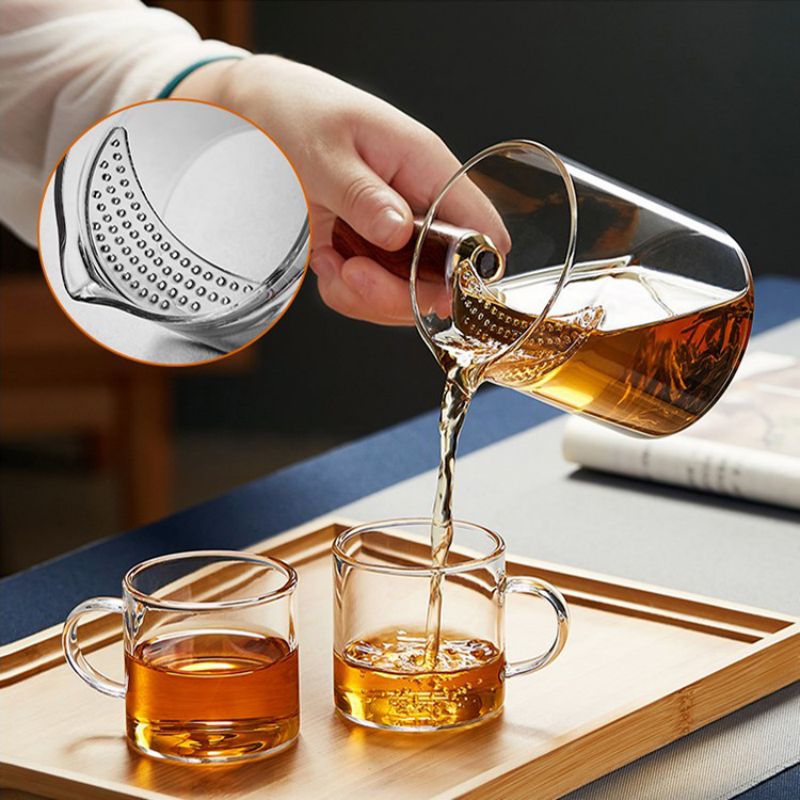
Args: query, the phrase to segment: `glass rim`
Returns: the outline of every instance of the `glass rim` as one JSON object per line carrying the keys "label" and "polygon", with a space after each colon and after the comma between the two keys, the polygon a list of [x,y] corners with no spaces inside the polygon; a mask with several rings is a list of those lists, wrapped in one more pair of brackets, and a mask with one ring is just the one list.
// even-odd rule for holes
{"label": "glass rim", "polygon": [[412,257],[409,279],[410,297],[415,326],[423,340],[438,360],[438,355],[432,337],[423,321],[425,316],[420,311],[417,296],[417,273],[424,242],[436,216],[439,206],[452,187],[464,177],[468,178],[470,171],[485,159],[511,151],[520,150],[533,152],[548,161],[562,180],[569,204],[569,238],[560,275],[549,298],[538,314],[534,322],[513,341],[509,343],[484,364],[485,369],[515,351],[536,332],[555,304],[571,274],[577,250],[578,232],[578,202],[573,180],[566,161],[557,153],[542,143],[530,139],[516,138],[501,141],[482,150],[463,163],[445,183],[436,195],[423,219],[422,225],[418,233]]}
{"label": "glass rim", "polygon": [[[181,611],[204,611],[253,607],[289,595],[295,590],[298,582],[297,571],[282,560],[245,551],[225,550],[197,550],[179,552],[150,558],[135,565],[128,570],[123,578],[122,584],[124,592],[149,606],[154,606],[162,609]],[[275,569],[286,578],[282,585],[268,592],[234,600],[196,601],[185,601],[160,598],[136,588],[132,583],[135,578],[149,568],[166,563],[195,558],[217,559],[221,562],[225,561],[255,564]]]}
{"label": "glass rim", "polygon": [[393,518],[359,524],[343,531],[336,536],[332,545],[332,553],[333,557],[355,568],[378,573],[407,576],[418,576],[449,575],[470,571],[489,564],[505,555],[506,545],[502,537],[485,526],[465,520],[453,520],[453,526],[467,528],[485,535],[494,544],[490,554],[464,560],[454,564],[441,567],[427,566],[396,566],[361,560],[345,552],[343,546],[350,538],[367,533],[385,533],[388,528],[425,525],[429,529],[432,522],[431,517],[411,517],[407,518]]}

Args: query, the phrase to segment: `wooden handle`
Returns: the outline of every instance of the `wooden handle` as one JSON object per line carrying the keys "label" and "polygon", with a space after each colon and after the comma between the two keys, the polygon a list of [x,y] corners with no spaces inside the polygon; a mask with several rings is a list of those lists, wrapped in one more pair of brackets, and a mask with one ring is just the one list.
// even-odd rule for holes
{"label": "wooden handle", "polygon": [[[407,244],[397,251],[390,251],[377,247],[360,235],[344,220],[337,218],[334,223],[332,234],[332,246],[344,257],[364,256],[373,259],[390,272],[406,280],[410,277],[411,264],[415,247],[422,225],[422,218],[414,219],[414,231]],[[454,227],[433,223],[428,232],[418,265],[418,276],[424,280],[441,282],[444,278],[448,250],[465,232]]]}
{"label": "wooden handle", "polygon": [[[390,251],[377,247],[360,235],[341,218],[337,218],[332,229],[332,246],[344,257],[364,256],[373,259],[390,272],[404,279],[409,279],[413,254],[423,222],[422,218],[414,218],[414,231],[407,244],[397,251]],[[437,221],[432,223],[425,238],[418,266],[418,277],[422,280],[441,283],[444,279],[451,249],[467,239],[484,239],[473,232]],[[481,277],[489,281],[498,276],[502,270],[501,260],[493,250],[487,248],[478,255],[476,267]]]}

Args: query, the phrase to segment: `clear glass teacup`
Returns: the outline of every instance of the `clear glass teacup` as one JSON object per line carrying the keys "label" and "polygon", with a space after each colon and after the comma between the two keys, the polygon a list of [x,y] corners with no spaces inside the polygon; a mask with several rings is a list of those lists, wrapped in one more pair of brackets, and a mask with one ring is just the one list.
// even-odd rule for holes
{"label": "clear glass teacup", "polygon": [[[334,700],[337,711],[349,720],[368,727],[409,732],[432,731],[474,725],[494,718],[502,712],[506,678],[533,672],[551,663],[563,649],[569,629],[569,609],[558,589],[533,577],[507,577],[504,540],[494,532],[473,523],[454,521],[454,540],[443,568],[432,567],[430,540],[431,519],[417,518],[388,520],[355,527],[340,533],[333,545],[334,581]],[[547,601],[556,614],[556,632],[546,652],[520,661],[507,662],[504,635],[504,606],[511,593],[529,594]],[[428,630],[428,610],[434,578],[441,592],[441,621],[438,631]]]}
{"label": "clear glass teacup", "polygon": [[[122,582],[122,598],[96,597],[79,604],[66,619],[62,642],[68,663],[85,682],[102,693],[126,700],[127,739],[133,748],[152,757],[187,763],[226,763],[267,756],[288,749],[299,734],[299,696],[298,653],[294,619],[294,596],[298,574],[283,562],[254,554],[229,551],[197,551],[164,556],[140,563],[128,571]],[[114,612],[123,615],[125,682],[116,681],[98,672],[85,658],[78,640],[78,626],[82,617],[91,612]]]}

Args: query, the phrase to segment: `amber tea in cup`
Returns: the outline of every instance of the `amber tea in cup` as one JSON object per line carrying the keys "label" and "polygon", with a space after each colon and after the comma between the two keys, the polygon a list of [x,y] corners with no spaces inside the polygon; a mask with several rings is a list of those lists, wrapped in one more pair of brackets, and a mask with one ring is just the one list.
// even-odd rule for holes
{"label": "amber tea in cup", "polygon": [[[430,543],[431,519],[397,519],[352,528],[339,535],[333,544],[334,580],[334,703],[339,713],[351,721],[370,727],[402,731],[432,731],[479,724],[495,717],[502,711],[506,678],[539,670],[557,657],[566,642],[569,613],[564,599],[554,587],[531,577],[506,577],[504,541],[496,534],[472,523],[453,522],[454,538],[443,567],[433,566]],[[548,601],[556,616],[556,632],[550,648],[539,656],[511,663],[506,660],[503,630],[504,602],[510,593],[530,594]],[[427,623],[432,579],[437,574],[442,617],[433,642]]]}
{"label": "amber tea in cup", "polygon": [[[296,572],[284,563],[252,554],[221,551],[201,551],[153,559],[131,569],[124,578],[122,598],[95,598],[78,605],[66,620],[63,637],[66,659],[82,679],[103,693],[126,699],[126,733],[133,748],[153,757],[191,763],[224,763],[269,755],[286,749],[296,740],[299,730],[298,652],[293,619],[293,595],[297,580]],[[96,672],[87,662],[78,644],[77,627],[80,617],[91,611],[114,611],[123,614],[126,682],[122,684]]]}
{"label": "amber tea in cup", "polygon": [[424,630],[411,631],[399,630],[349,642],[340,653],[334,653],[335,701],[337,708],[349,718],[381,727],[398,728],[439,728],[460,726],[492,718],[501,711],[504,699],[505,658],[496,646],[487,640],[471,639],[448,632],[443,632],[435,663],[428,667],[425,663],[426,638]]}

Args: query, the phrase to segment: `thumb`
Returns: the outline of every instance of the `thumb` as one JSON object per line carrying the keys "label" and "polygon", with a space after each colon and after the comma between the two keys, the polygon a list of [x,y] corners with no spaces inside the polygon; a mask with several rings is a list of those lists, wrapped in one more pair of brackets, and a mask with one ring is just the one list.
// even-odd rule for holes
{"label": "thumb", "polygon": [[329,171],[322,191],[324,204],[342,218],[358,233],[375,245],[388,250],[396,250],[405,245],[411,236],[413,215],[405,200],[362,161],[354,158],[339,164],[338,168]]}

